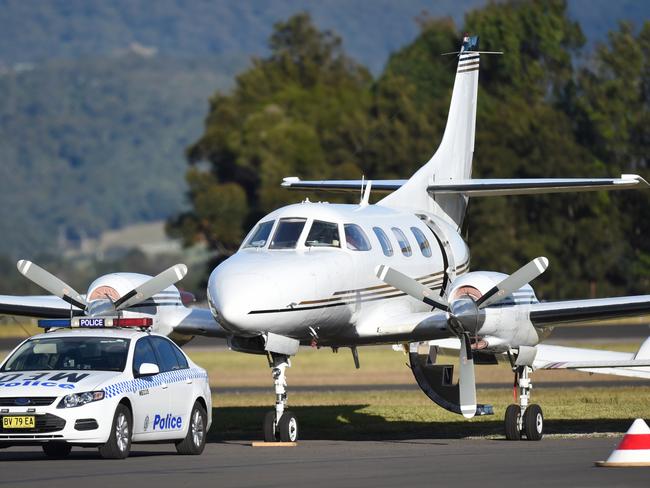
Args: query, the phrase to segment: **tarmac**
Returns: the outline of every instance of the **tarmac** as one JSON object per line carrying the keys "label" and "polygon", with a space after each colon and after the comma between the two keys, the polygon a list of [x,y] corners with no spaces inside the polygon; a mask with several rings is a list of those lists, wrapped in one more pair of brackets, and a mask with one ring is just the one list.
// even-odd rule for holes
{"label": "tarmac", "polygon": [[610,438],[546,438],[539,442],[474,439],[425,439],[382,441],[300,441],[297,447],[251,447],[251,442],[239,441],[209,443],[201,456],[178,456],[172,446],[162,445],[135,446],[129,459],[112,461],[99,459],[96,449],[75,449],[67,460],[46,460],[38,448],[11,448],[0,451],[0,483],[13,487],[31,487],[90,486],[94,488],[123,486],[154,487],[158,488],[195,486],[242,487],[258,486],[273,487],[307,486],[312,487],[389,487],[450,486],[493,487],[514,486],[541,487],[648,486],[650,468],[602,468],[593,466],[595,461],[606,459],[621,439]]}

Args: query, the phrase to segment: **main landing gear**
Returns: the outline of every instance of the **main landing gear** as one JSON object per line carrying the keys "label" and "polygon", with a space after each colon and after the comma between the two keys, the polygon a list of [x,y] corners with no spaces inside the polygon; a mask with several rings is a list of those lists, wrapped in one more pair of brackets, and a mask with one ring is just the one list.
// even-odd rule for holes
{"label": "main landing gear", "polygon": [[542,440],[543,432],[543,415],[541,407],[536,404],[528,404],[532,384],[529,376],[533,369],[528,366],[517,366],[514,368],[515,374],[515,385],[518,389],[519,395],[519,405],[513,403],[507,407],[504,421],[506,438],[509,440],[520,440],[524,434],[527,440],[536,441]]}
{"label": "main landing gear", "polygon": [[267,413],[265,417],[263,429],[265,442],[295,442],[298,438],[298,422],[296,416],[286,409],[287,404],[286,381],[285,369],[290,366],[290,361],[289,356],[270,352],[269,365],[272,369],[276,399],[275,410]]}

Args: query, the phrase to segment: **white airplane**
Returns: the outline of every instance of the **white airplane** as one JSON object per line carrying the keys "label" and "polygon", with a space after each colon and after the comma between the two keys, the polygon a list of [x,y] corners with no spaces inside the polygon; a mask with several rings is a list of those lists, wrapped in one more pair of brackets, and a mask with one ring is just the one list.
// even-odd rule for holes
{"label": "white airplane", "polygon": [[[650,185],[638,175],[623,175],[619,178],[521,179],[478,180],[471,178],[480,54],[476,39],[461,48],[446,129],[440,146],[431,159],[408,180],[352,181],[304,181],[294,177],[284,179],[283,186],[295,189],[362,192],[361,202],[353,205],[304,202],[280,208],[261,219],[245,239],[237,252],[219,265],[210,276],[207,293],[210,310],[186,309],[174,294],[175,315],[162,315],[163,302],[152,304],[160,308],[153,328],[182,342],[196,335],[226,337],[232,350],[269,356],[277,402],[264,421],[264,440],[295,441],[298,436],[298,421],[287,409],[286,370],[300,345],[350,347],[358,368],[357,346],[372,344],[400,344],[408,348],[411,367],[419,387],[438,405],[469,418],[493,413],[490,405],[477,404],[473,362],[491,365],[504,358],[512,365],[519,391],[519,404],[510,405],[505,414],[506,438],[540,440],[543,434],[543,415],[540,406],[529,403],[532,373],[536,368],[567,369],[650,378],[650,339],[646,340],[636,354],[540,345],[555,327],[650,315],[650,295],[641,296],[539,303],[529,283],[545,271],[549,263],[545,257],[537,257],[511,275],[485,271],[470,271],[470,252],[460,233],[469,197],[646,188]],[[38,283],[60,298],[0,297],[0,314],[19,310],[23,315],[43,316],[44,301],[49,299],[49,314],[96,314],[139,313],[132,309],[139,292],[131,290],[147,279],[140,275],[127,286],[112,284],[124,278],[119,274],[99,278],[117,292],[95,306],[96,284],[90,286],[87,303],[65,284],[52,285],[53,275]],[[459,383],[452,385],[453,365],[435,365],[439,349],[455,349],[459,355]],[[391,193],[375,204],[369,204],[370,191]]]}

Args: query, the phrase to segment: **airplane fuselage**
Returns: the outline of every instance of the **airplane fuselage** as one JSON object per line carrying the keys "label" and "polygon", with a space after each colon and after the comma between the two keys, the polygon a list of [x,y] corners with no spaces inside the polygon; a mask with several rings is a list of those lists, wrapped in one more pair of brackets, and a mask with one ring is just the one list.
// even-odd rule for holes
{"label": "airplane fuselage", "polygon": [[[306,202],[281,208],[263,217],[246,238],[237,253],[223,262],[213,271],[208,284],[208,296],[211,310],[220,324],[236,336],[255,336],[270,332],[298,339],[302,342],[323,345],[346,345],[366,343],[365,336],[373,337],[372,342],[377,342],[377,330],[390,317],[430,311],[431,307],[382,282],[376,275],[376,267],[384,263],[414,278],[439,294],[451,282],[469,271],[469,248],[454,227],[441,218],[431,214],[415,214],[377,205],[356,205]],[[441,326],[437,337],[448,337],[450,333],[446,326]],[[537,342],[537,334],[528,334],[527,342]],[[392,334],[386,334],[386,342],[391,342]]]}

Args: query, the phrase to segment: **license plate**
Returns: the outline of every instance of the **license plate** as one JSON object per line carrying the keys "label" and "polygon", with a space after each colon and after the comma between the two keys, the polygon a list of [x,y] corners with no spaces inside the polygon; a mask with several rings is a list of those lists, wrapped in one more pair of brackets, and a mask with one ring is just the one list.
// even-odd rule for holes
{"label": "license plate", "polygon": [[2,422],[3,429],[20,429],[35,428],[35,416],[4,416]]}

